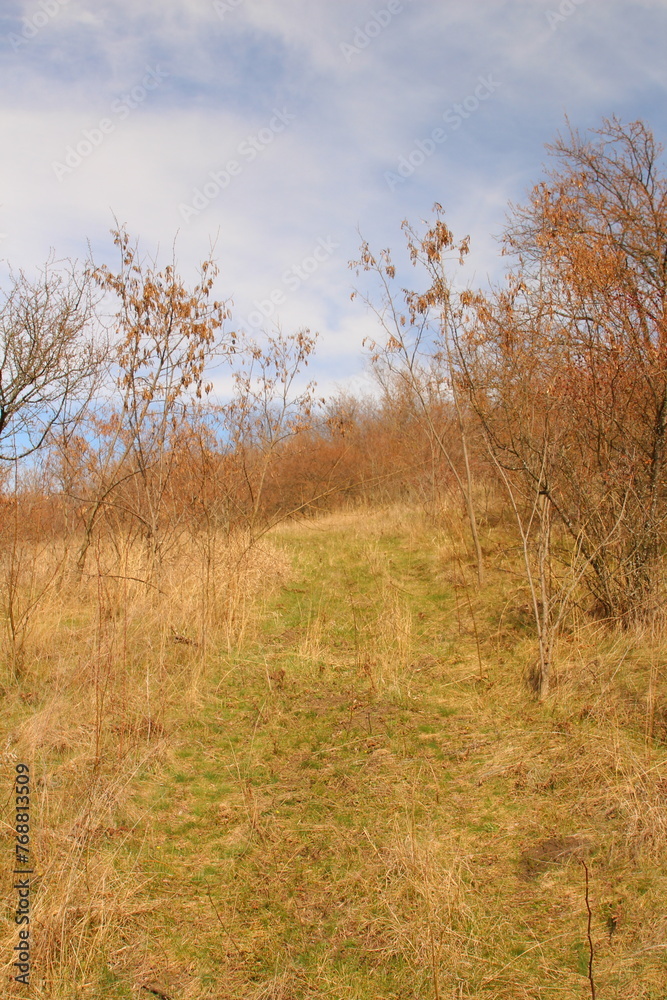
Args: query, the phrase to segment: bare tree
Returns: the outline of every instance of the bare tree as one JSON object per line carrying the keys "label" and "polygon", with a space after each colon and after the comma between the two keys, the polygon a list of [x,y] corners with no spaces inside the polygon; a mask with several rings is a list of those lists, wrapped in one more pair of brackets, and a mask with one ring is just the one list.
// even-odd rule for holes
{"label": "bare tree", "polygon": [[0,461],[11,461],[26,457],[36,451],[57,424],[71,420],[90,396],[103,359],[103,347],[92,337],[91,328],[93,314],[92,277],[88,271],[80,271],[72,264],[60,269],[50,260],[38,278],[31,281],[21,270],[15,277],[0,306]]}
{"label": "bare tree", "polygon": [[[383,343],[367,340],[376,374],[382,379],[397,381],[415,402],[415,415],[427,433],[434,451],[445,460],[464,502],[474,546],[479,586],[484,582],[484,563],[474,503],[473,484],[468,445],[468,429],[456,379],[452,377],[453,355],[450,341],[455,334],[461,311],[447,274],[447,264],[453,257],[462,263],[469,250],[468,237],[457,243],[442,218],[442,207],[435,204],[436,220],[421,238],[405,221],[402,225],[411,262],[415,267],[420,266],[430,282],[428,289],[422,293],[403,289],[404,307],[400,305],[392,286],[396,276],[395,267],[387,249],[375,257],[366,242],[362,242],[360,259],[349,264],[358,274],[362,271],[374,273],[381,287],[380,304],[375,306],[365,295],[364,300],[375,314],[384,333]],[[461,470],[452,453],[450,427],[442,422],[443,403],[452,403],[456,419],[457,435],[463,461]]]}
{"label": "bare tree", "polygon": [[548,499],[574,539],[580,538],[591,563],[587,580],[601,614],[608,618],[640,616],[661,606],[662,556],[667,522],[667,183],[660,148],[644,122],[624,123],[612,118],[585,137],[572,130],[548,147],[556,164],[533,190],[528,205],[514,209],[506,237],[506,249],[516,257],[517,278],[530,310],[549,317],[549,336],[542,339],[537,357],[542,375],[551,367],[550,387],[559,404],[559,419],[567,425],[566,443],[558,460],[556,480],[548,484]]}
{"label": "bare tree", "polygon": [[[274,335],[266,334],[261,344],[243,338],[239,346],[244,363],[233,372],[235,391],[230,403],[226,408],[226,422],[236,461],[240,464],[247,497],[247,527],[255,533],[261,513],[270,472],[286,442],[310,426],[313,410],[318,404],[315,395],[315,383],[311,382],[299,391],[296,384],[315,348],[317,337],[305,328],[287,336],[278,328]],[[274,519],[280,520],[285,511],[274,511]]]}
{"label": "bare tree", "polygon": [[667,533],[667,180],[660,168],[660,149],[644,123],[623,124],[613,118],[586,138],[573,131],[548,147],[557,164],[532,191],[527,206],[512,208],[504,249],[515,258],[506,288],[464,297],[471,314],[455,341],[465,391],[483,426],[490,455],[508,492],[521,534],[540,647],[536,684],[542,696],[547,694],[555,641],[569,602],[581,583],[593,600],[588,606],[596,616],[625,623],[657,613],[663,604],[664,550]]}
{"label": "bare tree", "polygon": [[[199,281],[190,290],[177,272],[175,261],[159,272],[154,262],[144,262],[123,227],[113,231],[114,242],[120,252],[120,269],[117,273],[102,265],[92,273],[96,284],[119,302],[114,324],[118,338],[111,357],[121,404],[106,421],[97,421],[94,430],[99,445],[93,486],[86,498],[85,531],[77,565],[81,573],[100,512],[116,507],[141,523],[152,561],[159,564],[165,495],[175,455],[168,444],[190,406],[211,391],[210,366],[216,358],[226,358],[234,351],[235,335],[222,329],[230,314],[227,304],[211,297],[219,269],[211,258],[201,262]],[[117,496],[121,485],[126,489],[123,498]]]}

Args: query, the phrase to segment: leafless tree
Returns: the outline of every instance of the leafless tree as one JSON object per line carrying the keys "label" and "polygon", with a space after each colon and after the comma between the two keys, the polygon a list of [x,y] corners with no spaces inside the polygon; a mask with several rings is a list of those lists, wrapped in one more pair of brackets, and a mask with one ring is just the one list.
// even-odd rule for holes
{"label": "leafless tree", "polygon": [[92,283],[90,273],[70,264],[60,268],[50,260],[36,279],[29,279],[22,270],[10,278],[11,286],[2,295],[0,307],[0,461],[13,461],[35,453],[56,425],[73,419],[90,396],[102,365],[103,349],[92,333],[93,307]]}
{"label": "leafless tree", "polygon": [[[415,418],[428,434],[434,454],[444,458],[464,502],[474,546],[479,586],[484,582],[484,563],[474,503],[473,478],[469,459],[468,430],[456,379],[452,375],[453,363],[451,344],[461,313],[447,269],[452,258],[462,263],[469,250],[469,241],[467,237],[457,243],[444,221],[442,206],[435,204],[435,223],[420,237],[407,222],[402,224],[411,263],[426,274],[430,287],[423,293],[403,290],[403,306],[394,290],[396,271],[388,249],[374,255],[366,241],[362,242],[360,259],[349,264],[357,273],[372,272],[380,283],[380,300],[377,305],[364,295],[363,300],[375,315],[384,335],[379,342],[367,337],[366,345],[370,347],[373,368],[385,390],[395,392],[395,385],[400,386],[415,403]],[[460,469],[454,458],[451,443],[451,428],[437,418],[443,411],[443,403],[452,405],[456,418],[457,436],[463,461]]]}

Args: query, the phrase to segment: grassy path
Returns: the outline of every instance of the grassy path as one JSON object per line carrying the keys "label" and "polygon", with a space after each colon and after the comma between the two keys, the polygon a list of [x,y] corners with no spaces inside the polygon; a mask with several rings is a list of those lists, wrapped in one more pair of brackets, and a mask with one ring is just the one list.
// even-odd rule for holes
{"label": "grassy path", "polygon": [[[506,642],[500,614],[484,616],[450,544],[413,517],[379,512],[373,515],[342,515],[282,529],[271,537],[271,548],[291,567],[265,601],[240,650],[216,654],[195,708],[185,708],[173,725],[169,753],[138,779],[125,822],[143,833],[140,855],[146,907],[128,941],[127,966],[108,973],[107,996],[150,996],[127,991],[128,976],[172,1000],[207,997],[277,1000],[316,997],[356,1000],[468,997],[584,997],[589,987],[582,857],[591,867],[596,971],[606,997],[664,998],[664,952],[648,950],[633,960],[659,918],[665,872],[648,828],[635,830],[645,860],[639,868],[621,834],[632,822],[632,797],[626,786],[646,770],[633,735],[606,728],[576,705],[539,707],[524,692],[516,665],[526,640],[518,626]],[[620,901],[625,908],[623,926],[614,914]]]}

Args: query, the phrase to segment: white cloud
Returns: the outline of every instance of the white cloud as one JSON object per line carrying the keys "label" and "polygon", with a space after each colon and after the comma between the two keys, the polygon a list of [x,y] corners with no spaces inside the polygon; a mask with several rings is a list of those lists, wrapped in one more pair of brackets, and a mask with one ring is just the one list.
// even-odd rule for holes
{"label": "white cloud", "polygon": [[[566,110],[577,127],[595,126],[604,113],[647,118],[662,139],[667,132],[663,95],[665,67],[661,49],[667,1],[586,0],[552,33],[545,15],[559,0],[435,4],[410,0],[348,62],[342,50],[388,1],[241,0],[220,19],[209,0],[99,0],[95,5],[71,0],[24,47],[0,49],[0,127],[3,140],[0,156],[0,255],[26,267],[42,262],[52,246],[62,255],[85,256],[89,238],[98,257],[114,258],[108,231],[115,213],[150,253],[159,245],[167,258],[178,229],[177,254],[189,277],[216,237],[223,295],[233,294],[240,316],[281,284],[283,272],[308,255],[318,239],[332,237],[342,245],[274,313],[286,330],[307,325],[323,334],[314,368],[324,379],[354,377],[361,370],[360,343],[372,323],[348,297],[354,278],[346,263],[358,250],[357,225],[374,247],[402,247],[401,219],[429,218],[433,201],[441,201],[456,236],[472,235],[472,252],[466,272],[476,282],[501,273],[497,246],[489,234],[501,231],[507,198],[519,199],[540,174],[544,142],[552,138]],[[392,194],[383,174],[442,122],[443,112],[471,94],[480,75],[496,76],[501,87]],[[276,106],[297,116],[187,225],[178,208],[234,157],[243,139],[266,127]],[[115,126],[73,172],[57,180],[52,165],[106,116]],[[112,108],[157,64],[170,76],[123,120]],[[27,0],[18,8],[24,17],[38,7]],[[21,21],[5,18],[6,32]]]}

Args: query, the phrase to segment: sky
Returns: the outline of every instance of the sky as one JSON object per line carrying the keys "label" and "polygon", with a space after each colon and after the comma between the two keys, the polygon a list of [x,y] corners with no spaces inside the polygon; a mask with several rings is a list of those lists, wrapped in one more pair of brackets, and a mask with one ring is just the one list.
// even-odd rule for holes
{"label": "sky", "polygon": [[305,326],[320,336],[308,374],[326,395],[341,389],[363,392],[370,384],[363,340],[377,333],[375,319],[352,289],[371,290],[349,267],[363,238],[375,251],[390,247],[399,258],[399,278],[414,279],[400,259],[403,219],[422,229],[439,201],[455,237],[471,236],[471,253],[459,281],[479,287],[503,275],[499,243],[509,202],[522,203],[548,161],[544,146],[569,122],[582,131],[600,126],[604,117],[646,121],[659,141],[667,139],[667,0],[190,0],[1,0],[0,7],[0,186],[0,281],[8,282],[8,267],[34,272],[50,256],[117,264],[110,229],[122,223],[144,253],[164,266],[175,256],[185,280],[194,281],[198,263],[213,254],[219,265],[218,296],[232,301],[232,326],[257,336],[278,326],[287,334]]}

